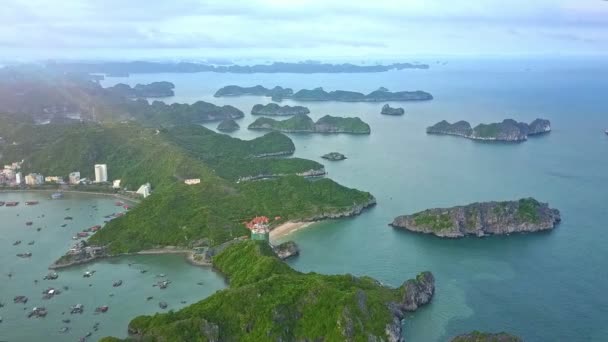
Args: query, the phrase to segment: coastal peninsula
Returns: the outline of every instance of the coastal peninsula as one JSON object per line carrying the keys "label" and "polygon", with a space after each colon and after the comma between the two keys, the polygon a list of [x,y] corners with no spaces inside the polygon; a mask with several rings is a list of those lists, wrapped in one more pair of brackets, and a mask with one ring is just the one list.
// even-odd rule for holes
{"label": "coastal peninsula", "polygon": [[[173,313],[138,317],[132,320],[128,327],[129,339],[162,340],[209,340],[213,341],[266,340],[278,340],[287,341],[323,339],[341,341],[372,340],[399,341],[403,338],[402,321],[407,314],[430,302],[435,292],[435,281],[431,272],[422,272],[413,279],[407,280],[399,288],[390,288],[369,277],[356,277],[352,275],[324,275],[313,273],[301,273],[292,269],[278,258],[267,243],[260,241],[237,241],[212,258],[213,267],[229,278],[230,287],[194,304]],[[107,338],[100,341],[122,341],[115,338]]]}
{"label": "coastal peninsula", "polygon": [[556,209],[549,208],[548,203],[542,203],[532,198],[526,198],[516,201],[490,202],[475,203],[448,208],[439,208],[429,209],[410,215],[397,216],[390,225],[395,228],[403,229],[413,232],[429,234],[444,238],[460,238],[469,235],[480,237],[488,235],[508,235],[514,233],[525,233],[551,230],[561,221],[560,212]]}
{"label": "coastal peninsula", "polygon": [[484,124],[479,124],[474,128],[466,121],[459,121],[453,124],[444,120],[432,126],[427,128],[427,134],[450,135],[460,136],[474,140],[514,142],[519,142],[526,141],[529,136],[545,134],[551,132],[551,124],[549,120],[543,119],[537,119],[528,124],[510,119],[506,119],[500,123]]}
{"label": "coastal peninsula", "polygon": [[259,104],[254,105],[251,111],[252,115],[277,116],[288,116],[302,114],[309,114],[310,110],[306,107],[302,106],[288,106],[290,105],[280,106],[275,103],[270,103],[265,105]]}
{"label": "coastal peninsula", "polygon": [[271,89],[266,88],[260,85],[252,87],[242,87],[235,85],[230,85],[221,88],[213,95],[217,97],[251,95],[271,97],[273,101],[280,101],[283,99],[291,99],[297,101],[326,101],[349,102],[385,102],[392,101],[396,102],[403,101],[426,101],[434,99],[432,95],[423,91],[404,91],[392,92],[383,87],[367,94],[352,91],[338,90],[327,92],[321,87],[309,90],[305,88],[294,93],[291,88],[276,87]]}
{"label": "coastal peninsula", "polygon": [[395,116],[404,115],[404,109],[400,107],[394,108],[392,106],[391,108],[389,104],[385,104],[382,108],[381,110],[381,114],[386,115],[391,115]]}
{"label": "coastal peninsula", "polygon": [[278,131],[288,133],[337,133],[360,134],[370,134],[371,130],[368,124],[364,122],[358,117],[349,118],[335,117],[327,115],[314,122],[308,115],[300,114],[285,120],[279,121],[269,118],[259,118],[249,125],[247,129],[256,130],[267,130]]}

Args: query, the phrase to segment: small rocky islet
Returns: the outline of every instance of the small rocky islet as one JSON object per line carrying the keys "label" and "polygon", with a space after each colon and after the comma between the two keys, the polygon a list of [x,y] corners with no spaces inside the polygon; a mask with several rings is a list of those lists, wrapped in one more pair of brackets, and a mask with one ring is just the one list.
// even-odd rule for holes
{"label": "small rocky islet", "polygon": [[386,115],[398,116],[403,115],[405,113],[403,108],[399,107],[394,108],[389,105],[390,104],[386,104],[382,107],[381,111],[381,114]]}
{"label": "small rocky islet", "polygon": [[285,120],[280,121],[269,118],[259,118],[249,125],[247,129],[256,130],[269,130],[290,133],[337,133],[360,134],[370,134],[371,130],[369,125],[357,117],[344,118],[327,115],[314,122],[308,115],[300,114]]}
{"label": "small rocky islet", "polygon": [[460,238],[470,235],[481,237],[488,235],[506,235],[514,233],[523,233],[545,231],[553,229],[561,220],[560,211],[550,208],[547,203],[542,203],[532,198],[524,198],[516,201],[485,202],[447,208],[433,208],[409,215],[398,216],[390,225],[395,228],[403,229],[413,232],[429,234],[444,238]]}
{"label": "small rocky islet", "polygon": [[275,103],[269,103],[265,105],[259,104],[254,105],[251,111],[252,115],[277,116],[288,116],[302,114],[309,114],[310,110],[306,107],[302,106],[288,106],[290,105],[280,106]]}
{"label": "small rocky islet", "polygon": [[321,158],[332,161],[339,161],[347,159],[347,158],[344,154],[337,152],[331,152],[322,156]]}
{"label": "small rocky islet", "polygon": [[522,122],[518,122],[512,119],[506,119],[499,123],[480,124],[473,128],[467,121],[459,121],[452,124],[444,120],[434,125],[427,128],[427,134],[450,135],[460,136],[474,140],[513,142],[521,142],[527,140],[529,136],[545,134],[551,132],[551,124],[549,120],[543,119],[536,119],[529,124]]}
{"label": "small rocky islet", "polygon": [[225,119],[217,126],[217,130],[223,132],[232,132],[238,130],[240,127],[236,121],[232,119]]}

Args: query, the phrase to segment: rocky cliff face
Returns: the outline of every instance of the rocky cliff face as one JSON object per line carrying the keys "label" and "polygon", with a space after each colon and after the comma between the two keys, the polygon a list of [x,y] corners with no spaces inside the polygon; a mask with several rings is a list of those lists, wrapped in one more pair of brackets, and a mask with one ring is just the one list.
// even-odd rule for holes
{"label": "rocky cliff face", "polygon": [[391,105],[388,104],[386,104],[382,107],[381,114],[386,115],[403,115],[404,113],[404,109],[400,107],[394,108],[389,106]]}
{"label": "rocky cliff face", "polygon": [[394,317],[392,322],[386,326],[386,333],[389,342],[401,342],[405,341],[403,334],[401,321],[405,318],[407,312],[411,312],[415,311],[420,307],[429,303],[434,295],[435,289],[435,280],[433,274],[429,271],[418,274],[416,278],[408,280],[402,285],[403,291],[403,295],[402,300],[398,303],[389,303],[388,306]]}
{"label": "rocky cliff face", "polygon": [[535,119],[532,123],[528,124],[510,119],[506,119],[499,123],[480,124],[473,128],[467,121],[461,121],[451,124],[445,120],[427,128],[427,134],[433,134],[454,135],[476,140],[514,142],[519,142],[527,140],[528,136],[535,135],[551,132],[551,126],[549,120],[539,119]]}
{"label": "rocky cliff face", "polygon": [[288,106],[290,105],[280,106],[275,103],[270,103],[266,105],[258,104],[254,105],[251,111],[252,115],[280,116],[286,116],[302,114],[309,114],[310,110],[306,107],[300,106]]}
{"label": "rocky cliff face", "polygon": [[370,194],[370,199],[366,202],[358,205],[354,205],[349,209],[337,212],[331,212],[321,213],[314,216],[302,219],[302,221],[310,222],[323,220],[328,219],[333,219],[349,217],[355,216],[360,214],[364,210],[373,206],[377,203],[375,198]]}
{"label": "rocky cliff face", "polygon": [[298,255],[300,250],[299,249],[298,245],[293,241],[288,241],[275,246],[272,246],[272,248],[275,253],[280,259],[284,260],[294,256]]}
{"label": "rocky cliff face", "polygon": [[402,228],[410,231],[434,235],[446,238],[459,238],[468,235],[474,235],[480,237],[487,235],[500,235],[516,233],[534,232],[553,229],[561,220],[559,210],[549,208],[548,204],[539,202],[532,198],[528,198],[517,201],[476,203],[449,208],[440,208],[430,209],[411,215],[398,216],[390,225],[396,228]]}

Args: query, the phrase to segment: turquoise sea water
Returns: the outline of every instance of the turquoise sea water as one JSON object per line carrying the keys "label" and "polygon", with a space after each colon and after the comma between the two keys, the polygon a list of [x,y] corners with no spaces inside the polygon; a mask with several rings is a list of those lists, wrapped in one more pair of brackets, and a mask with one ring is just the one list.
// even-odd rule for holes
{"label": "turquoise sea water", "polygon": [[[326,165],[330,177],[343,184],[374,193],[379,205],[356,218],[319,223],[289,236],[300,244],[302,255],[290,262],[295,269],[325,273],[348,273],[373,276],[388,285],[397,286],[420,271],[431,270],[437,279],[436,295],[431,304],[407,318],[405,325],[408,341],[443,341],[456,334],[472,330],[509,331],[529,341],[608,341],[608,329],[605,324],[608,311],[606,267],[608,262],[608,190],[608,137],[602,131],[608,127],[608,62],[586,59],[520,60],[450,60],[446,66],[431,65],[431,70],[409,70],[370,74],[263,74],[241,75],[213,73],[134,75],[128,78],[107,78],[105,86],[120,82],[132,84],[166,80],[176,83],[176,95],[165,102],[191,102],[198,100],[234,105],[246,113],[246,117],[238,121],[242,128],[232,136],[248,139],[262,134],[246,130],[246,126],[255,119],[249,113],[252,105],[270,101],[262,97],[213,98],[213,92],[227,84],[272,86],[279,85],[300,89],[321,86],[328,90],[341,89],[367,92],[383,86],[395,91],[420,89],[433,93],[435,101],[403,104],[406,114],[400,118],[379,115],[382,103],[306,103],[315,119],[324,115],[359,116],[371,125],[371,136],[327,135],[291,135],[296,145],[296,156],[318,160]],[[479,239],[444,240],[394,230],[386,225],[396,216],[428,208],[458,205],[476,201],[516,199],[530,195],[561,210],[563,223],[551,233]],[[474,124],[512,118],[529,122],[538,117],[551,119],[554,132],[519,144],[479,143],[456,137],[427,136],[424,128],[443,119],[451,121],[463,119]],[[349,159],[334,163],[320,159],[321,155],[331,151],[343,152]],[[216,123],[205,125],[215,129]]]}
{"label": "turquoise sea water", "polygon": [[[89,332],[93,333],[90,340],[96,340],[104,336],[127,336],[127,323],[137,315],[154,313],[161,310],[158,305],[159,301],[166,301],[169,309],[176,309],[199,300],[224,287],[225,283],[222,277],[207,268],[193,267],[186,263],[183,256],[173,255],[132,256],[108,259],[92,264],[57,271],[60,277],[56,280],[42,280],[48,272],[47,267],[73,244],[71,237],[83,229],[103,223],[105,216],[123,210],[114,205],[115,200],[109,197],[74,194],[66,194],[63,200],[49,200],[49,193],[0,193],[0,201],[18,201],[22,203],[17,207],[0,207],[0,302],[6,305],[0,311],[3,321],[0,325],[0,341],[76,341]],[[27,318],[27,313],[35,306],[45,306],[49,313],[45,318]],[[165,291],[153,286],[159,279],[155,276],[163,273],[172,282]],[[42,291],[50,287],[58,288],[62,293],[49,300],[42,300]],[[70,306],[81,303],[85,308],[83,315],[69,315]],[[27,304],[13,304],[13,298],[19,295],[30,297]],[[106,304],[110,307],[106,314],[94,314],[95,308]],[[28,259],[17,258],[16,253],[32,252],[32,257]],[[41,203],[34,206],[25,206],[24,201],[37,200]],[[83,273],[88,270],[96,272],[91,278],[83,278]],[[123,280],[123,286],[113,288],[113,282]],[[64,334],[58,331],[63,327],[71,327],[70,331]],[[99,322],[99,331],[95,332],[92,327]],[[19,246],[12,246],[16,240],[23,240]],[[69,324],[62,323],[63,319],[71,319]],[[32,226],[26,226],[26,221],[33,221]],[[73,220],[65,220],[65,216],[72,216]],[[62,290],[64,285],[70,288],[66,291]],[[155,299],[146,301],[150,295]]]}

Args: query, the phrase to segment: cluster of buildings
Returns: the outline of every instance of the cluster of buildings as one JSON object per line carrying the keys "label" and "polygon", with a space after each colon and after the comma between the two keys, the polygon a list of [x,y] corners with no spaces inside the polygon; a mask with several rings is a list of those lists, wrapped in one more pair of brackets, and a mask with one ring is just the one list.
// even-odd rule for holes
{"label": "cluster of buildings", "polygon": [[[108,169],[107,164],[94,164],[94,182],[86,178],[81,178],[81,173],[78,171],[70,172],[66,181],[62,176],[44,176],[39,173],[31,173],[23,175],[21,171],[23,161],[5,165],[0,172],[0,185],[19,187],[17,186],[38,186],[46,184],[75,185],[103,184],[108,183]],[[152,188],[150,182],[140,186],[134,193],[145,198],[151,194]],[[121,189],[121,179],[112,180],[112,188],[117,190]],[[186,184],[196,184],[200,183],[200,179],[186,180]]]}
{"label": "cluster of buildings", "polygon": [[5,185],[13,186],[17,186],[21,184],[23,180],[22,174],[20,171],[22,162],[15,162],[11,164],[4,165],[4,167],[0,173],[0,184]]}
{"label": "cluster of buildings", "polygon": [[[50,183],[52,184],[68,184],[72,185],[85,184],[93,183],[85,178],[81,178],[80,171],[71,172],[68,176],[67,183],[62,176],[46,176],[46,177],[39,173],[31,173],[24,175],[20,172],[23,161],[5,165],[4,167],[0,172],[0,185],[13,186],[19,186],[23,185],[30,186],[37,186]],[[95,175],[95,179],[94,183],[106,183],[108,178],[107,165],[105,164],[96,164],[94,167]]]}

